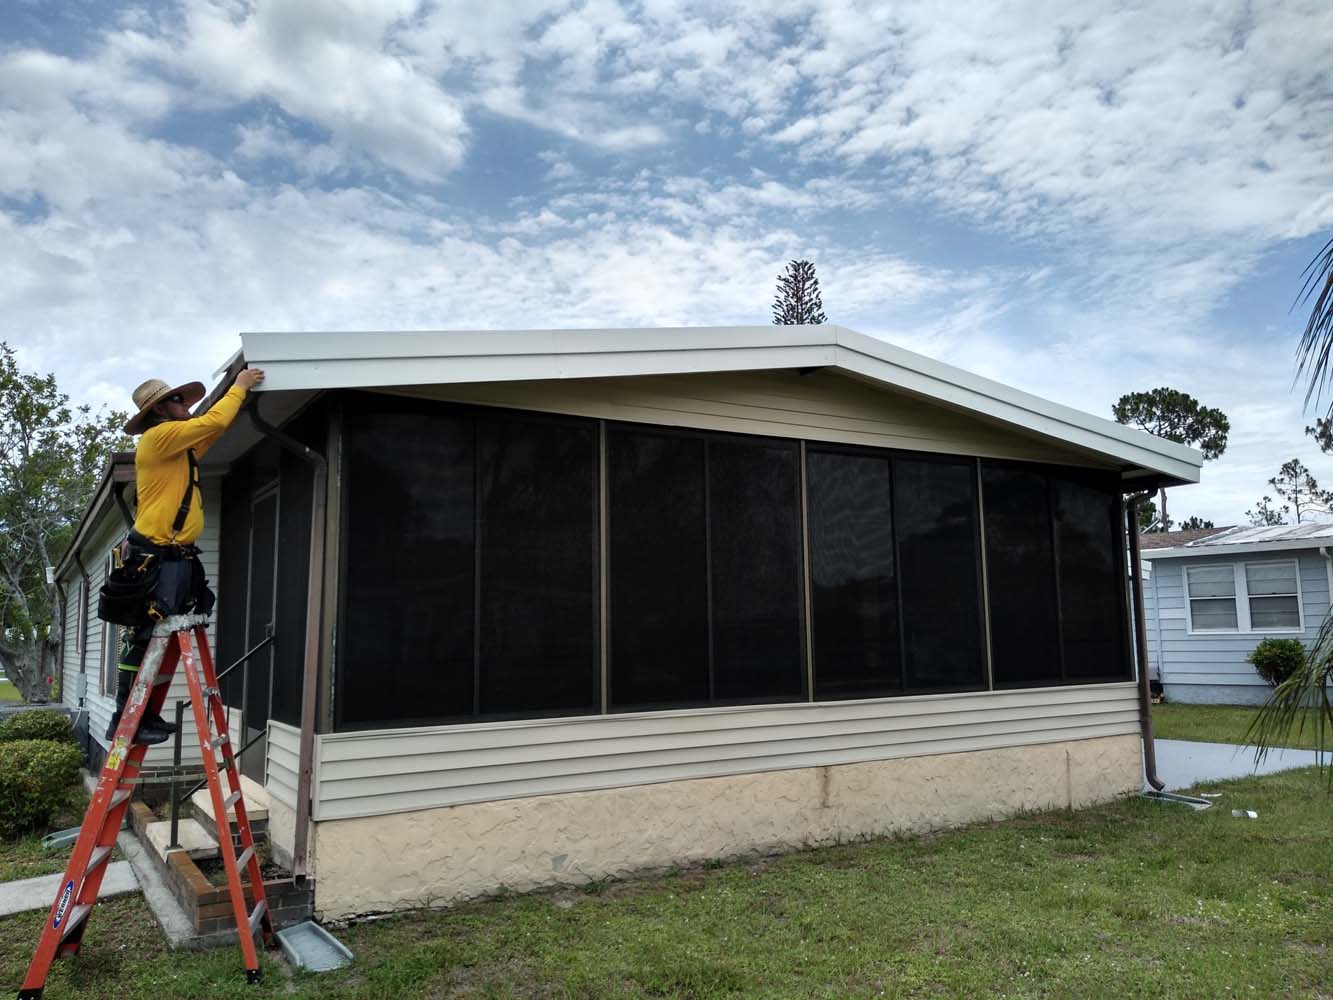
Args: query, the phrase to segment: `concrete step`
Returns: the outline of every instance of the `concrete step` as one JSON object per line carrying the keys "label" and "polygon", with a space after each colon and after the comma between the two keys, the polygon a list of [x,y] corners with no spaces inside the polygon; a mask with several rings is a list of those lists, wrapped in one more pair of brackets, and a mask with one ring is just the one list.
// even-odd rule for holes
{"label": "concrete step", "polygon": [[[179,825],[179,834],[180,850],[184,850],[192,859],[215,858],[219,853],[218,843],[211,833],[194,819],[183,819]],[[146,842],[164,860],[170,851],[171,824],[168,820],[149,823],[144,830]]]}
{"label": "concrete step", "polygon": [[[269,796],[267,790],[260,784],[247,776],[241,775],[242,792],[248,817],[252,824],[268,819]],[[193,793],[190,800],[196,816],[203,815],[211,821],[215,820],[211,795],[206,786]],[[228,783],[224,775],[220,775],[220,780],[225,796]],[[228,810],[227,820],[234,823],[235,815],[234,808]]]}

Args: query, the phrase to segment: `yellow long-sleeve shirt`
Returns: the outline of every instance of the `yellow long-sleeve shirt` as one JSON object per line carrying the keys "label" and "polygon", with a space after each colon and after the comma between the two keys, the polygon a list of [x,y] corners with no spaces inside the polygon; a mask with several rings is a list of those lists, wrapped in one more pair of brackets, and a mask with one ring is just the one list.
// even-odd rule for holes
{"label": "yellow long-sleeve shirt", "polygon": [[196,486],[184,525],[173,539],[172,526],[189,482],[188,451],[193,448],[197,457],[202,457],[235,419],[246,396],[246,389],[238,384],[234,386],[204,414],[187,420],[162,422],[147,430],[141,437],[135,452],[135,467],[138,508],[134,527],[137,532],[156,544],[190,544],[199,537],[204,527],[202,496]]}

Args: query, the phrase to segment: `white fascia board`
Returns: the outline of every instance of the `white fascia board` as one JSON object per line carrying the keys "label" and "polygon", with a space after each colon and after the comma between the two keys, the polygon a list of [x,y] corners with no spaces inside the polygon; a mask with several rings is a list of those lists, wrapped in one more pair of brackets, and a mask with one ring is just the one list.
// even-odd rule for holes
{"label": "white fascia board", "polygon": [[244,357],[268,375],[260,390],[362,388],[457,383],[652,375],[834,366],[875,382],[962,409],[1189,483],[1198,482],[1203,457],[1195,450],[1029,394],[842,327],[828,325],[637,329],[488,331],[242,333]]}
{"label": "white fascia board", "polygon": [[894,386],[1020,427],[1192,483],[1199,482],[1202,457],[1198,451],[1035,396],[852,331],[838,328],[840,346],[836,365],[882,383]]}
{"label": "white fascia board", "polygon": [[[1307,538],[1282,541],[1210,545],[1194,547],[1184,546],[1152,550],[1142,550],[1141,555],[1143,560],[1216,557],[1227,557],[1235,555],[1251,555],[1283,551],[1304,550],[1315,552],[1322,546]],[[1333,545],[1333,539],[1327,539],[1328,547]]]}

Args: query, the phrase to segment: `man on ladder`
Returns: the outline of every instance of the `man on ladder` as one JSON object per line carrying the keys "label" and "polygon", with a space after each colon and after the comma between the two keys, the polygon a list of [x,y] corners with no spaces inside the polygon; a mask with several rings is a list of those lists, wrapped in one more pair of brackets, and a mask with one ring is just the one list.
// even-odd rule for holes
{"label": "man on ladder", "polygon": [[[262,370],[242,370],[229,392],[201,417],[191,417],[187,407],[204,396],[199,382],[173,388],[156,379],[143,384],[133,393],[138,412],[126,426],[126,432],[143,434],[135,457],[139,512],[125,547],[118,552],[117,564],[137,566],[142,588],[118,596],[112,621],[136,622],[125,645],[115,718],[108,736],[111,744],[38,945],[18,995],[19,1000],[40,1000],[54,959],[77,954],[149,745],[167,738],[160,714],[172,678],[179,664],[189,687],[205,777],[220,831],[219,843],[248,983],[259,983],[261,972],[254,938],[260,932],[266,945],[274,943],[274,927],[264,892],[263,879],[207,636],[207,616],[214,604],[193,544],[203,529],[203,517],[198,485],[197,455],[208,448],[233,422],[249,389],[263,380]],[[233,815],[240,843],[227,836],[228,817]],[[171,497],[181,498],[173,511]]]}
{"label": "man on ladder", "polygon": [[[242,369],[230,390],[205,413],[192,418],[189,409],[205,395],[204,386],[197,381],[173,388],[160,379],[147,380],[131,395],[138,411],[123,427],[127,434],[142,434],[135,455],[137,512],[134,525],[118,556],[118,561],[157,560],[158,581],[150,600],[148,625],[123,628],[119,663],[116,708],[105,737],[110,740],[115,733],[156,622],[168,616],[190,612],[209,614],[214,601],[194,544],[205,526],[196,462],[234,421],[250,388],[264,381],[262,369]],[[142,720],[134,742],[151,745],[167,740],[175,728],[156,713]]]}

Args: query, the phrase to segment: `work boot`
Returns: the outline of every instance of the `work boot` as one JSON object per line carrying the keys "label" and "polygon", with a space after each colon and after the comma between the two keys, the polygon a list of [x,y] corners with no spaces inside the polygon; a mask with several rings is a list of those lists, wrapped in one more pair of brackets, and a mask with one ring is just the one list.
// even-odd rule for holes
{"label": "work boot", "polygon": [[155,730],[161,730],[173,736],[176,732],[178,727],[173,723],[166,720],[157,713],[147,713],[141,721],[141,729],[144,727],[150,727]]}
{"label": "work boot", "polygon": [[[155,745],[164,742],[170,738],[172,733],[153,722],[151,717],[145,716],[141,721],[133,742],[139,745]],[[109,741],[113,739],[120,722],[122,714],[119,710],[113,714],[105,737]]]}

